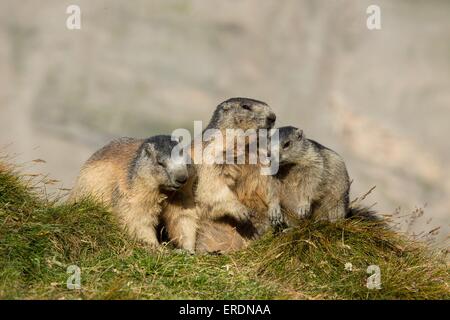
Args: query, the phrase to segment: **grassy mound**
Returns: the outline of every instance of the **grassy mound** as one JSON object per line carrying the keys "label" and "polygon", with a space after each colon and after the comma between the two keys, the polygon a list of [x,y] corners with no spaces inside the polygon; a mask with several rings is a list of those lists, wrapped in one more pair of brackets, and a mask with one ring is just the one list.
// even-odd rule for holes
{"label": "grassy mound", "polygon": [[[409,240],[383,227],[379,223],[354,219],[334,224],[321,222],[303,221],[298,227],[276,234],[268,234],[247,249],[228,255],[203,255],[191,256],[166,248],[156,252],[149,252],[143,246],[128,239],[105,208],[89,200],[75,205],[62,205],[44,198],[39,190],[9,167],[0,163],[0,298],[7,299],[180,299],[318,299],[450,299],[448,280],[450,273],[443,254],[432,252],[423,245]],[[71,264],[81,268],[81,290],[67,290],[68,268]],[[366,285],[368,276],[367,269],[371,264],[379,266],[381,273],[381,289],[368,289]]]}

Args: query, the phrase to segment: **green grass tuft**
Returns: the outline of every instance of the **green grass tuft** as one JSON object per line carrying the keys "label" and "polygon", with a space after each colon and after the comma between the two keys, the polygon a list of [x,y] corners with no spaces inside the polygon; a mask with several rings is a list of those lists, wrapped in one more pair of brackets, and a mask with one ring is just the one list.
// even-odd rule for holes
{"label": "green grass tuft", "polygon": [[[39,190],[9,167],[0,163],[0,298],[6,299],[239,299],[449,299],[449,269],[444,255],[430,250],[423,244],[412,241],[383,227],[380,223],[353,219],[333,224],[322,222],[302,221],[299,226],[277,234],[268,234],[245,250],[227,255],[189,255],[165,248],[157,252],[150,252],[143,245],[130,240],[118,227],[114,217],[103,207],[90,199],[74,205],[60,204],[39,195]],[[81,268],[81,290],[69,290],[66,286],[68,265],[76,265]],[[366,271],[369,265],[378,265],[381,270],[381,290],[370,290],[365,286],[369,275]],[[352,263],[352,270],[344,269],[347,263]]]}
{"label": "green grass tuft", "polygon": [[[356,299],[449,299],[450,295],[448,286],[449,270],[443,255],[431,252],[422,244],[413,242],[388,230],[379,223],[358,220],[333,223],[305,221],[289,232],[275,236],[271,235],[255,244],[249,253],[242,253],[242,258],[253,261],[255,270],[264,278],[275,279],[295,292],[301,292],[310,298]],[[367,268],[371,265],[379,266],[381,273],[381,290],[369,290],[366,286],[368,277]],[[352,264],[351,270],[345,270],[345,264]]]}

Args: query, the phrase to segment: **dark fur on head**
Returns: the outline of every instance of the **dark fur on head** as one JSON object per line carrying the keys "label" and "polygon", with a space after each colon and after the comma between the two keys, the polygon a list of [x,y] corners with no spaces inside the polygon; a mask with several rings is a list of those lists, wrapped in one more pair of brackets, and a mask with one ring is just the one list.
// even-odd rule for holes
{"label": "dark fur on head", "polygon": [[[284,126],[286,127],[282,127],[278,128],[279,132],[279,139],[280,143],[288,140],[295,136],[294,135],[299,134],[303,135],[303,131],[295,127],[291,126]],[[299,137],[298,135],[296,136]]]}
{"label": "dark fur on head", "polygon": [[302,130],[292,126],[288,126],[284,127],[278,128],[279,132],[279,150],[280,164],[285,165],[291,163],[295,163],[306,152],[310,145],[310,141],[306,138]]}
{"label": "dark fur on head", "polygon": [[175,190],[182,186],[188,177],[187,164],[174,164],[174,162],[171,158],[172,149],[180,142],[172,140],[171,136],[167,135],[157,135],[145,140],[139,148],[128,169],[128,178],[130,182],[138,175],[158,181],[162,189]]}
{"label": "dark fur on head", "polygon": [[301,159],[305,154],[309,150],[315,150],[318,154],[323,150],[327,150],[332,151],[332,150],[313,140],[307,139],[302,130],[298,128],[291,126],[284,127],[278,128],[279,132],[280,160],[280,165],[287,165],[295,163]]}

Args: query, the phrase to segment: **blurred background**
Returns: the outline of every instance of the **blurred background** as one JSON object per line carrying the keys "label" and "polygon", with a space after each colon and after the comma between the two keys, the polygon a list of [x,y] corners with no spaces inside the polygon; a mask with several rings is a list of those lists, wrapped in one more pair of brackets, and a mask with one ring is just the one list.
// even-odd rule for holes
{"label": "blurred background", "polygon": [[[412,233],[429,232],[440,225],[439,241],[447,241],[450,221],[450,147],[450,1],[377,0],[373,1],[353,0],[284,0],[190,0],[115,1],[111,0],[62,1],[58,0],[0,0],[0,150],[31,172],[47,173],[56,181],[52,188],[70,188],[82,163],[96,150],[112,138],[123,136],[144,137],[159,133],[169,133],[176,128],[192,128],[194,120],[208,121],[215,106],[229,97],[242,96],[255,98],[269,103],[277,114],[279,126],[291,124],[303,128],[306,135],[337,151],[345,158],[352,180],[352,197],[359,196],[376,187],[364,202],[380,212],[404,215],[402,229]],[[382,29],[371,31],[366,28],[367,8],[370,4],[380,5]],[[73,3],[81,7],[81,30],[68,30],[66,8]]]}

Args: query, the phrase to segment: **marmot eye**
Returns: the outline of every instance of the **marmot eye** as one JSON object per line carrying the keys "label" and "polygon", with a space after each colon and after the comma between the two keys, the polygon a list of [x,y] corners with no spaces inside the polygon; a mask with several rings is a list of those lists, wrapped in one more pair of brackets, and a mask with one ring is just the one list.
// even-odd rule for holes
{"label": "marmot eye", "polygon": [[157,164],[163,167],[165,167],[164,161],[163,163],[160,159],[159,161],[158,159]]}
{"label": "marmot eye", "polygon": [[291,141],[288,141],[283,144],[283,149],[287,149],[291,144]]}
{"label": "marmot eye", "polygon": [[251,111],[251,106],[246,104],[245,104],[241,106],[243,107],[242,108],[246,110]]}

